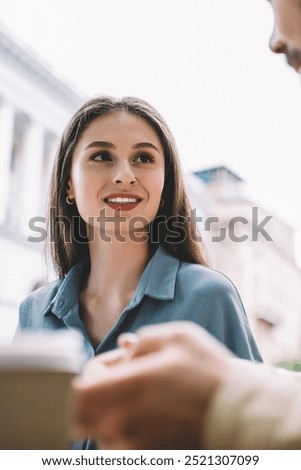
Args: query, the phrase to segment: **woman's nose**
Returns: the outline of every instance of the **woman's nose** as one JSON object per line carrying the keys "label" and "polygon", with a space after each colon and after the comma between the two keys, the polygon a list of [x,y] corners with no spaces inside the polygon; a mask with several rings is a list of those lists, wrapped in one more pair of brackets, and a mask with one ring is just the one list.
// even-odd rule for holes
{"label": "woman's nose", "polygon": [[136,179],[135,175],[131,166],[128,162],[121,162],[118,166],[116,172],[114,176],[114,183],[118,184],[122,184],[126,185],[130,184],[132,185],[136,183]]}

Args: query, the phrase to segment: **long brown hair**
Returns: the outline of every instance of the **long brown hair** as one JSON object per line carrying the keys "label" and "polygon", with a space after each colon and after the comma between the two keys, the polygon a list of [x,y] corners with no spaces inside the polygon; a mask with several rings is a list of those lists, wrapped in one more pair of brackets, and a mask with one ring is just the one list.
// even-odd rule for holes
{"label": "long brown hair", "polygon": [[149,242],[152,250],[160,243],[165,246],[168,252],[182,261],[207,265],[197,239],[196,227],[183,183],[178,154],[174,139],[168,126],[159,113],[148,103],[141,99],[134,97],[126,97],[118,99],[108,96],[99,96],[88,101],[78,110],[67,125],[61,138],[55,160],[51,179],[48,215],[48,246],[50,246],[50,253],[56,272],[62,278],[78,260],[89,254],[86,227],[85,223],[79,214],[76,205],[68,205],[66,201],[67,191],[71,168],[73,151],[84,130],[96,119],[108,113],[116,111],[126,111],[134,114],[146,120],[156,132],[163,146],[165,161],[165,180],[162,195],[162,204],[155,219],[150,225]]}

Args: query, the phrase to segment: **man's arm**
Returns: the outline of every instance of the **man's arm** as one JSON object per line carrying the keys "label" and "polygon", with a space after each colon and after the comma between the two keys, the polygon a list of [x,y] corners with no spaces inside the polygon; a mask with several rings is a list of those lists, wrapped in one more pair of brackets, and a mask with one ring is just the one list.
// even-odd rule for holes
{"label": "man's arm", "polygon": [[212,397],[207,410],[203,432],[206,449],[301,449],[301,373],[291,372],[243,361],[238,361],[233,367],[230,376]]}

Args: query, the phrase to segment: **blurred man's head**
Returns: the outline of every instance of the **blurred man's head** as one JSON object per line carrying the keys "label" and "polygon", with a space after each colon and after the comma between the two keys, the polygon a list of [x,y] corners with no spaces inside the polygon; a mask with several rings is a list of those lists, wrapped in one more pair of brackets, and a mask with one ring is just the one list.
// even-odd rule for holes
{"label": "blurred man's head", "polygon": [[270,47],[273,52],[285,54],[288,62],[298,73],[301,73],[301,0],[269,0],[274,10],[274,30],[270,42]]}

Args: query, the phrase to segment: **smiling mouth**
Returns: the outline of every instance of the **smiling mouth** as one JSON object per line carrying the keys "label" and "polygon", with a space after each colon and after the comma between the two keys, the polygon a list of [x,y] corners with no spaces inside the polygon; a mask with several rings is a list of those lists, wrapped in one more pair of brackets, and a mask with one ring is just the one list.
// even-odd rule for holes
{"label": "smiling mouth", "polygon": [[104,201],[108,206],[114,210],[119,210],[126,211],[131,210],[137,207],[138,205],[142,200],[142,199],[135,198],[129,197],[114,197],[110,198],[105,198]]}

